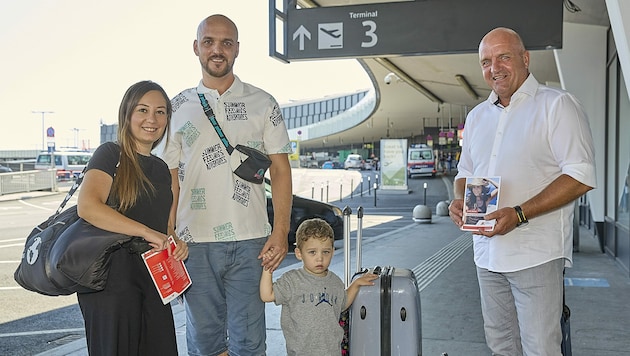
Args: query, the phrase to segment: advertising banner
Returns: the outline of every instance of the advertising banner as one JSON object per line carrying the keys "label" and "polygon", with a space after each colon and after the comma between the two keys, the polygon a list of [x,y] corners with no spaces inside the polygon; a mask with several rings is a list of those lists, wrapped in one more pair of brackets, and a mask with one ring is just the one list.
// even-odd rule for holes
{"label": "advertising banner", "polygon": [[382,177],[380,190],[408,190],[406,168],[407,146],[407,139],[381,139],[381,155],[380,159],[381,165],[381,175]]}

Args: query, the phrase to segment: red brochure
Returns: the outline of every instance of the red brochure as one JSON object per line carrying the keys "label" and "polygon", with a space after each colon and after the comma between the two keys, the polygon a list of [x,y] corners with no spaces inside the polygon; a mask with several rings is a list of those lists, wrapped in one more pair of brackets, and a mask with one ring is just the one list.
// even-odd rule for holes
{"label": "red brochure", "polygon": [[[156,288],[165,305],[182,294],[192,283],[190,277],[183,261],[178,261],[168,254],[167,249],[157,252],[148,251],[142,254],[143,261],[147,267]],[[176,244],[173,238],[169,236],[169,248],[171,252],[175,250]]]}

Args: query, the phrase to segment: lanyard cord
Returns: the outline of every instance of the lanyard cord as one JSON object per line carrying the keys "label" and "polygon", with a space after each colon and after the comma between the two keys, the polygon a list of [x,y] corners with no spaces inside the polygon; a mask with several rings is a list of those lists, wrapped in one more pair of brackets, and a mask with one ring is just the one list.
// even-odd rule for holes
{"label": "lanyard cord", "polygon": [[200,102],[203,108],[204,113],[205,113],[218,135],[220,139],[226,148],[230,156],[234,149],[230,144],[223,131],[220,127],[211,108],[208,103],[208,102],[203,94],[197,93],[200,99]]}

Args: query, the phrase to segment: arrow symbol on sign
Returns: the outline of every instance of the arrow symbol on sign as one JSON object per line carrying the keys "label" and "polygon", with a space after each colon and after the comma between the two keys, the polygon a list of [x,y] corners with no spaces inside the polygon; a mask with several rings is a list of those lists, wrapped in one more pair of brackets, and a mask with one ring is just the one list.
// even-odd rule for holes
{"label": "arrow symbol on sign", "polygon": [[310,40],[311,38],[311,33],[302,25],[294,32],[293,36],[293,40],[294,40],[299,37],[299,50],[302,51],[304,50],[304,39],[305,37]]}

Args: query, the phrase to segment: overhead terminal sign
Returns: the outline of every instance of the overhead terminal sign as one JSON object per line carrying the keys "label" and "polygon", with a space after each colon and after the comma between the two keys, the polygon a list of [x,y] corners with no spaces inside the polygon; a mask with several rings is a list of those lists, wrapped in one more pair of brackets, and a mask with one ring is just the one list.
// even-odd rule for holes
{"label": "overhead terminal sign", "polygon": [[286,55],[288,59],[353,58],[360,57],[461,53],[476,52],[481,37],[493,28],[501,26],[512,28],[521,34],[528,50],[562,48],[563,0],[530,0],[526,1],[504,0],[427,0],[416,1],[298,9],[294,7],[288,7],[286,17]]}

